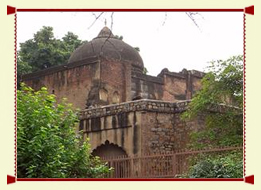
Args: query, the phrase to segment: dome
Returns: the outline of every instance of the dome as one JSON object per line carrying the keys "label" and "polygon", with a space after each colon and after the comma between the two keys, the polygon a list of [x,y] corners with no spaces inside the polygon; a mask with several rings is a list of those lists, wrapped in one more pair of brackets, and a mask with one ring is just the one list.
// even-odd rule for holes
{"label": "dome", "polygon": [[96,56],[100,56],[104,57],[108,59],[114,59],[122,61],[127,61],[131,62],[133,66],[139,67],[140,69],[144,68],[142,59],[137,50],[136,50],[132,47],[121,40],[118,39],[114,37],[114,36],[109,28],[105,26],[100,32],[97,37],[93,39],[93,40],[82,45],[73,52],[70,57],[68,63],[70,64],[76,62],[78,62],[87,58]]}

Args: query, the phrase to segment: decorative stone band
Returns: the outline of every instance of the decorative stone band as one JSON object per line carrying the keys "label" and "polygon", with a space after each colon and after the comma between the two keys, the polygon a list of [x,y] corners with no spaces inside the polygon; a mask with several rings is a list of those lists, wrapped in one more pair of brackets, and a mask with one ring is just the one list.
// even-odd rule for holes
{"label": "decorative stone band", "polygon": [[[114,115],[120,113],[126,112],[141,111],[155,112],[166,113],[179,113],[185,111],[188,107],[189,102],[190,104],[190,100],[174,102],[163,101],[157,100],[142,99],[140,100],[126,102],[118,104],[114,104],[105,106],[98,107],[82,110],[79,114],[79,119],[82,120],[92,118],[107,116]],[[239,115],[243,111],[237,107],[227,105],[223,104],[220,104],[215,106],[211,106],[209,109],[210,112],[218,112],[223,113],[230,110],[237,111]]]}
{"label": "decorative stone band", "polygon": [[105,116],[113,115],[124,112],[143,111],[148,111],[166,113],[174,113],[181,112],[187,109],[187,106],[190,101],[188,99],[187,101],[171,102],[155,100],[142,99],[142,100],[131,101],[118,104],[114,104],[106,106],[98,107],[84,110],[79,113],[79,117],[82,121],[82,119],[86,119]]}

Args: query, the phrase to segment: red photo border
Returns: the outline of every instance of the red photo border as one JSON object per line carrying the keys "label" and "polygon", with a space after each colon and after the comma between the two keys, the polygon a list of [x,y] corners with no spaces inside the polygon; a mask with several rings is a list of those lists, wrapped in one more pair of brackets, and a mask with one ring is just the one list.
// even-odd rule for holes
{"label": "red photo border", "polygon": [[[245,36],[246,30],[246,14],[254,15],[254,5],[247,7],[243,9],[216,9],[212,8],[208,9],[45,9],[29,8],[31,9],[18,8],[7,5],[7,15],[15,14],[14,17],[14,29],[15,33],[14,57],[15,59],[14,68],[15,82],[14,80],[15,87],[14,91],[15,95],[15,103],[14,110],[15,114],[14,118],[15,122],[15,130],[14,134],[15,142],[14,141],[15,149],[15,163],[14,176],[7,175],[7,184],[15,183],[17,181],[244,181],[247,183],[254,184],[254,175],[245,176],[246,170],[245,163],[246,165],[246,146],[245,131],[246,127],[245,123],[246,117],[246,110],[245,106],[246,100],[245,96],[246,90],[246,81],[245,77],[246,73],[245,66],[245,44],[246,40]],[[243,146],[244,159],[243,161],[244,165],[243,170],[243,178],[186,178],[160,179],[156,178],[136,179],[115,179],[107,178],[103,179],[97,178],[17,178],[17,157],[16,159],[17,154],[16,150],[17,144],[16,138],[17,136],[16,131],[17,133],[17,113],[16,115],[17,109],[16,95],[17,89],[17,68],[16,64],[17,60],[17,16],[16,12],[244,12],[243,21],[243,61],[244,67],[243,72],[244,90],[243,88],[244,98],[243,120],[244,126],[243,125],[244,132],[243,139],[244,137]]]}

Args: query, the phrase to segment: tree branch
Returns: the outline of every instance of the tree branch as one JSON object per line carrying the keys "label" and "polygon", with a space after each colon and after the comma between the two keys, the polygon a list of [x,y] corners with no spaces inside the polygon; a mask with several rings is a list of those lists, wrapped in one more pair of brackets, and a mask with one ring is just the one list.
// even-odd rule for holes
{"label": "tree branch", "polygon": [[97,17],[93,12],[92,14],[95,18],[95,20],[93,22],[88,28],[89,29],[93,26],[100,17],[101,16],[105,13],[103,12],[101,12]]}

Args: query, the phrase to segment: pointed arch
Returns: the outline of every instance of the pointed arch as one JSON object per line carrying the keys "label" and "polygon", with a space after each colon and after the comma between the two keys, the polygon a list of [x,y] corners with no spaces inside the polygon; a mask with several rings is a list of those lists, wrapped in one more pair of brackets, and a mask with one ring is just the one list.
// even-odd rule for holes
{"label": "pointed arch", "polygon": [[115,91],[113,94],[112,98],[112,102],[113,104],[120,103],[120,96],[118,91]]}

